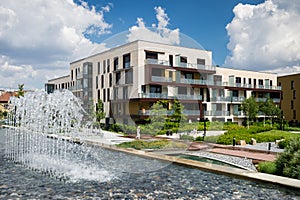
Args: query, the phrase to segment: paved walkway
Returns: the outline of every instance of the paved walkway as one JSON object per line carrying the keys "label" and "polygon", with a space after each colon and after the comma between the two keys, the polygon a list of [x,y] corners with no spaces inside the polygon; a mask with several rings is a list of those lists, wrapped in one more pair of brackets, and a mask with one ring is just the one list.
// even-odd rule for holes
{"label": "paved walkway", "polygon": [[228,155],[240,157],[248,158],[256,160],[270,161],[274,161],[276,159],[276,155],[272,154],[262,153],[253,152],[249,151],[233,150],[220,148],[213,148],[208,151],[214,153],[215,153]]}

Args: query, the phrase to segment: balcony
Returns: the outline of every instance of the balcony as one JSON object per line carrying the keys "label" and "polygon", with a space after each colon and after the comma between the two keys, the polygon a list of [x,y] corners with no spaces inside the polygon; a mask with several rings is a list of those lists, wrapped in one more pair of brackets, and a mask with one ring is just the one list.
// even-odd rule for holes
{"label": "balcony", "polygon": [[206,116],[229,116],[230,115],[229,111],[205,111],[204,114]]}
{"label": "balcony", "polygon": [[168,96],[168,94],[166,93],[141,93],[140,96],[140,98],[146,98],[163,99],[170,99],[187,100],[202,100],[202,96],[200,95],[184,95],[180,94],[175,96]]}
{"label": "balcony", "polygon": [[187,95],[179,94],[176,96],[173,97],[176,98],[180,100],[202,100],[202,95]]}
{"label": "balcony", "polygon": [[259,89],[274,90],[281,90],[281,86],[277,86],[261,85],[256,85],[248,84],[234,83],[232,84],[231,82],[231,84],[227,82],[223,82],[223,86],[234,87],[244,88]]}
{"label": "balcony", "polygon": [[151,81],[156,82],[172,82],[172,78],[160,76],[152,76],[151,79]]}
{"label": "balcony", "polygon": [[[174,67],[188,68],[195,69],[204,70],[213,71],[217,70],[215,68],[215,66],[205,65],[194,64],[190,63],[185,63],[181,62],[178,65],[174,65]],[[146,59],[145,62],[145,64],[160,65],[166,66],[170,66],[170,62],[166,60],[149,59]]]}
{"label": "balcony", "polygon": [[[156,112],[152,110],[139,110],[138,115],[143,116],[150,116],[157,115],[157,112]],[[200,111],[198,110],[184,110],[183,113],[185,115],[198,115],[196,116],[200,115]],[[171,110],[168,110],[162,113],[159,114],[170,115],[171,115],[175,112]]]}
{"label": "balcony", "polygon": [[141,98],[154,98],[163,99],[167,99],[168,97],[168,95],[164,93],[142,93],[141,96]]}
{"label": "balcony", "polygon": [[245,99],[245,97],[233,97],[227,96],[229,97],[213,97],[212,96],[211,101],[228,102],[243,102]]}

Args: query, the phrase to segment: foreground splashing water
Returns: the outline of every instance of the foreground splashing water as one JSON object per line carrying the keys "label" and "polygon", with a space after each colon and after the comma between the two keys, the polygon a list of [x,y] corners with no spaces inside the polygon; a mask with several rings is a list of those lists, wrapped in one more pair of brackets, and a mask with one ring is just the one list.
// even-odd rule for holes
{"label": "foreground splashing water", "polygon": [[[5,156],[7,159],[36,171],[53,176],[61,180],[76,181],[82,179],[102,181],[108,181],[118,176],[107,168],[100,156],[94,156],[92,148],[82,144],[78,144],[79,141],[83,141],[82,138],[89,130],[81,124],[85,111],[81,108],[81,103],[68,89],[61,92],[57,91],[51,94],[43,92],[26,93],[24,97],[18,98],[13,98],[11,102],[13,106],[14,116],[10,123],[15,126],[6,130],[5,145]],[[101,150],[100,148],[97,155]]]}

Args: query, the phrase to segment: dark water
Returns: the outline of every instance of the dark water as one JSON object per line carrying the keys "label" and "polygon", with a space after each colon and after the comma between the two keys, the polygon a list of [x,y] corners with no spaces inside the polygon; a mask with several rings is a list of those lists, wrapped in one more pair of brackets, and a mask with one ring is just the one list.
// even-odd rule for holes
{"label": "dark water", "polygon": [[[4,142],[3,140],[4,130],[0,128],[0,199],[299,199],[299,193],[272,185],[259,183],[237,179],[221,175],[201,171],[172,164],[151,172],[137,173],[123,173],[119,178],[106,182],[80,180],[82,181],[63,183],[65,182],[50,177],[16,164],[4,158]],[[110,159],[114,159],[112,155]]]}

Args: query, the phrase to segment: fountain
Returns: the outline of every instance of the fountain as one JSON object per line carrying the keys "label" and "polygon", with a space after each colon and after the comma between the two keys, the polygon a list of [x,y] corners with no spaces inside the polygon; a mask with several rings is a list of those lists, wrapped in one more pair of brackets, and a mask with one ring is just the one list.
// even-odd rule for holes
{"label": "fountain", "polygon": [[297,197],[297,192],[283,189],[277,186],[248,181],[202,171],[152,159],[148,159],[91,146],[85,144],[84,138],[93,132],[89,128],[89,124],[83,124],[82,120],[85,113],[81,107],[81,103],[68,90],[49,94],[43,92],[27,93],[24,98],[11,99],[14,106],[15,116],[10,122],[16,126],[0,130],[0,157],[0,199],[5,198],[13,199],[22,198],[30,198],[45,199],[49,198],[60,199],[72,198],[77,199],[91,198],[154,199],[218,199],[263,198],[284,199]]}

